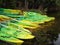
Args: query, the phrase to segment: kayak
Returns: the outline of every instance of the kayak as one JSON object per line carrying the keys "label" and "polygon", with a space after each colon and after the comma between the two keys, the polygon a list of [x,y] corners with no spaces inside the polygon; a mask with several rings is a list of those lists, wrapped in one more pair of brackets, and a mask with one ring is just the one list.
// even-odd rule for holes
{"label": "kayak", "polygon": [[[1,33],[2,32],[6,33],[14,37],[21,39],[33,39],[34,37],[34,36],[26,31],[21,30],[14,28],[8,28],[4,27],[6,28],[2,27],[1,29]],[[28,36],[27,37],[27,35],[28,35]]]}
{"label": "kayak", "polygon": [[1,40],[11,43],[17,43],[22,44],[24,41],[18,39],[14,37],[12,37],[12,36],[0,31],[0,40]]}

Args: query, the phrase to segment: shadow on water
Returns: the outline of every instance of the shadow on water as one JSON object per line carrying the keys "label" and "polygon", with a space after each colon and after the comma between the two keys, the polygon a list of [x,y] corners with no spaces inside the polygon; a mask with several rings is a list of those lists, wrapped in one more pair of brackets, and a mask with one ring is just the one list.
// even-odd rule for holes
{"label": "shadow on water", "polygon": [[[38,29],[30,30],[33,34],[33,35],[37,36],[33,39],[31,40],[24,40],[25,42],[21,45],[59,45],[60,43],[59,44],[60,38],[60,23],[59,19],[60,21],[59,14],[60,13],[55,14],[51,14],[47,16],[53,16],[57,18],[55,20],[44,24],[40,24],[40,27],[36,28]],[[0,41],[0,44],[3,45],[13,45],[2,41]]]}

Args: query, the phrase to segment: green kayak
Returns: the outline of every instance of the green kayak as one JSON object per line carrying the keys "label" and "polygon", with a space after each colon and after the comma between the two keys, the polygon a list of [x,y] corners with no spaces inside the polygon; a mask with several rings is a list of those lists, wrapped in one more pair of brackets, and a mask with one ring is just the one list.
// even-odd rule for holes
{"label": "green kayak", "polygon": [[18,39],[6,33],[0,31],[0,40],[1,40],[11,43],[17,43],[22,44],[24,41]]}
{"label": "green kayak", "polygon": [[[1,28],[1,32],[4,32],[8,34],[13,36],[14,37],[21,39],[33,39],[35,37],[33,35],[25,31],[14,28]],[[28,35],[28,36],[27,37],[27,35]]]}
{"label": "green kayak", "polygon": [[48,22],[52,20],[56,20],[55,19],[54,17],[49,17],[46,15],[41,15],[40,13],[30,12],[24,12],[24,16],[27,18],[24,19],[35,23],[43,23]]}

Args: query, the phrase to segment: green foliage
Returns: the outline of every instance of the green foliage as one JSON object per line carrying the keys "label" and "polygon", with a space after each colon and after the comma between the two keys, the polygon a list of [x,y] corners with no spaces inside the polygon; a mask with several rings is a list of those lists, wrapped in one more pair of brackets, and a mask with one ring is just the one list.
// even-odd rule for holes
{"label": "green foliage", "polygon": [[56,3],[59,7],[60,5],[60,0],[56,0]]}

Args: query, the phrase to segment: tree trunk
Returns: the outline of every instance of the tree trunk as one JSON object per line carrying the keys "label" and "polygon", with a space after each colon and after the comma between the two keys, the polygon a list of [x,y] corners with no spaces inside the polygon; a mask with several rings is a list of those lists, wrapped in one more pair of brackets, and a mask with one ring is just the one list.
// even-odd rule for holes
{"label": "tree trunk", "polygon": [[25,0],[25,9],[28,10],[28,2],[29,1]]}

